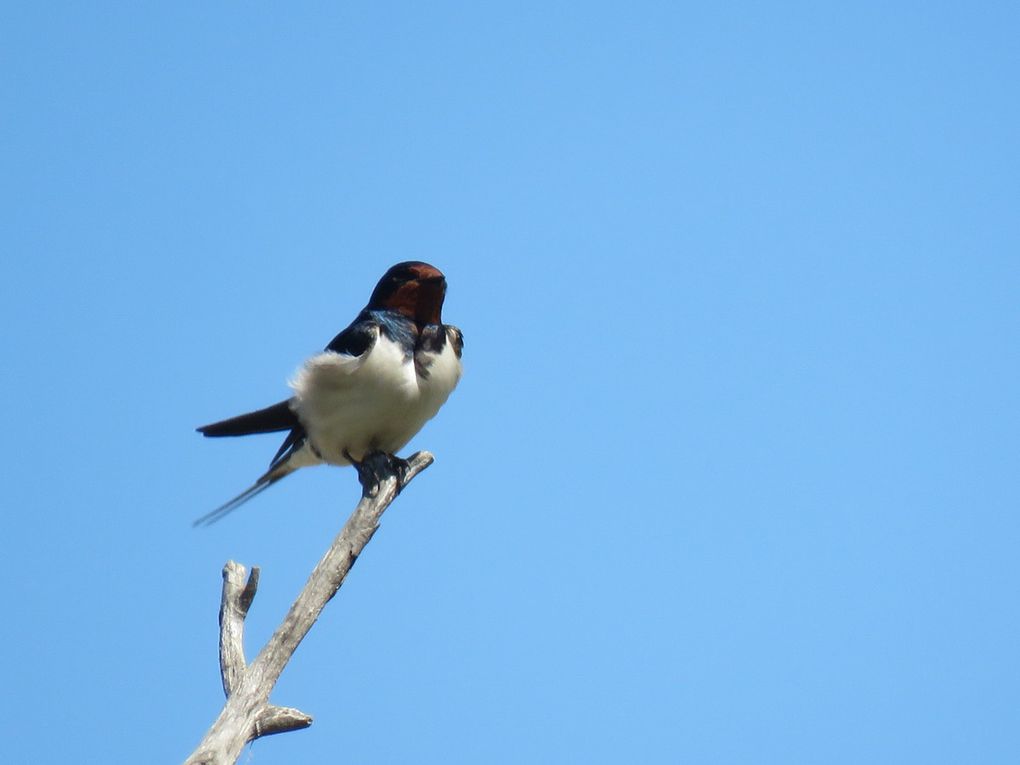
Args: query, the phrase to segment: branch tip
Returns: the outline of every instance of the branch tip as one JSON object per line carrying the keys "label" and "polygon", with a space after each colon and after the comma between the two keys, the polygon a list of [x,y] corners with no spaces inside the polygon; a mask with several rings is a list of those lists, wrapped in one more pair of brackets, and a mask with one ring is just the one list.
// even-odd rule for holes
{"label": "branch tip", "polygon": [[259,582],[260,570],[259,566],[252,566],[248,579],[238,597],[238,605],[242,612],[242,614],[246,616],[256,594]]}
{"label": "branch tip", "polygon": [[273,705],[267,708],[258,716],[255,722],[255,738],[307,728],[313,723],[313,717],[297,709]]}

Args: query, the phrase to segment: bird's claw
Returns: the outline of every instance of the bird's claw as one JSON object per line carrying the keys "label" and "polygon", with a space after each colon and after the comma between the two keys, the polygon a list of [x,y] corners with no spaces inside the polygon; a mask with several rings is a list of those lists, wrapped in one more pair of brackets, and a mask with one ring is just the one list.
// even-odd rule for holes
{"label": "bird's claw", "polygon": [[397,479],[397,492],[402,489],[411,466],[408,461],[395,455],[379,451],[375,451],[365,454],[361,460],[355,459],[346,448],[342,454],[356,469],[364,492],[373,497],[377,492],[382,480],[394,474]]}

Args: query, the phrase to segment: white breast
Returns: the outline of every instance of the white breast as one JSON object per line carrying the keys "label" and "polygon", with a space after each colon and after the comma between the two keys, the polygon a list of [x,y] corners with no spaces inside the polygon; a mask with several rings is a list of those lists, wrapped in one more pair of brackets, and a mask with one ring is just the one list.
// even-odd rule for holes
{"label": "white breast", "polygon": [[374,449],[396,454],[439,409],[457,384],[460,374],[460,364],[450,342],[446,343],[442,353],[429,355],[426,375],[418,376],[413,358],[406,357],[401,347],[380,333],[371,348],[359,357],[331,352],[325,352],[309,359],[291,383],[295,396],[294,410],[307,431],[310,442],[326,462],[338,465],[350,464],[344,456],[345,449],[358,461]]}
{"label": "white breast", "polygon": [[446,401],[458,383],[462,372],[461,362],[454,348],[449,336],[440,353],[421,353],[419,360],[425,370],[425,375],[418,375],[418,385],[423,408],[429,411],[426,420],[434,416]]}

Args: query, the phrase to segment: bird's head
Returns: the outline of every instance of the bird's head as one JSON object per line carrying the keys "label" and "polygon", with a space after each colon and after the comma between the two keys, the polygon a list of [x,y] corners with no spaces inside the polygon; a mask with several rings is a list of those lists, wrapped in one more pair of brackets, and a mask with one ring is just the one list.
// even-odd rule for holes
{"label": "bird's head", "polygon": [[371,310],[389,310],[398,312],[413,320],[420,325],[441,323],[441,312],[446,290],[446,281],[444,275],[432,265],[417,261],[408,261],[393,266],[381,278],[373,292],[367,307]]}

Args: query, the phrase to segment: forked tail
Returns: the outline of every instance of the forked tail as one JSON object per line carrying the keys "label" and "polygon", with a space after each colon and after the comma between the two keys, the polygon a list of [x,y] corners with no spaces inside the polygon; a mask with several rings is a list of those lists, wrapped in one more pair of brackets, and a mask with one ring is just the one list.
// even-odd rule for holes
{"label": "forked tail", "polygon": [[297,469],[283,464],[279,464],[258,478],[255,483],[233,498],[206,514],[196,519],[193,523],[193,527],[208,526],[216,522]]}

